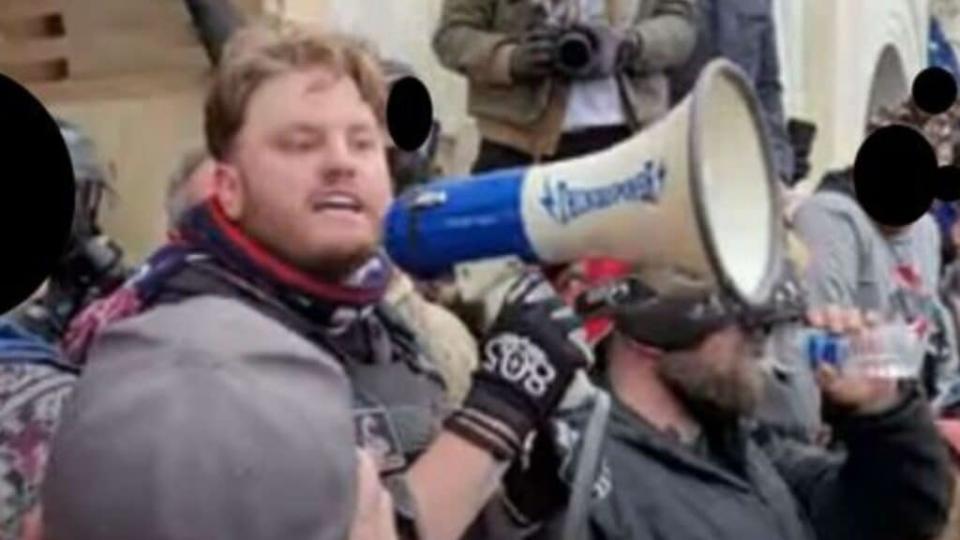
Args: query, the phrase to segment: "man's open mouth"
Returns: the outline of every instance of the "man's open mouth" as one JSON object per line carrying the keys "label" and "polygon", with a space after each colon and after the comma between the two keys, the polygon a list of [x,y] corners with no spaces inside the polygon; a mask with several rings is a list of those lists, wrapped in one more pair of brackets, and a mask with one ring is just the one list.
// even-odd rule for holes
{"label": "man's open mouth", "polygon": [[315,197],[311,199],[310,204],[311,210],[315,212],[336,211],[360,212],[363,207],[362,203],[354,196],[348,194],[334,193]]}

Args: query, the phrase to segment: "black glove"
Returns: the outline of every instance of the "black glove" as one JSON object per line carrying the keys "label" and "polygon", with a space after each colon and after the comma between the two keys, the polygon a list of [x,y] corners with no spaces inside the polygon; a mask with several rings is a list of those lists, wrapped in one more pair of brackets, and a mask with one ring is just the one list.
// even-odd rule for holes
{"label": "black glove", "polygon": [[641,42],[637,38],[629,37],[622,32],[607,25],[587,24],[573,25],[572,30],[585,36],[591,45],[592,52],[585,65],[581,68],[568,74],[575,78],[592,79],[607,78],[626,70],[635,63],[642,50]]}
{"label": "black glove", "polygon": [[550,76],[554,71],[556,46],[560,31],[557,27],[549,26],[539,26],[533,28],[521,37],[510,58],[510,75],[513,80],[519,82],[535,82]]}
{"label": "black glove", "polygon": [[451,415],[446,422],[447,428],[490,452],[499,460],[512,460],[521,450],[525,438],[552,413],[562,399],[577,370],[589,366],[592,361],[592,353],[586,341],[582,322],[572,309],[566,305],[546,279],[537,271],[529,270],[513,283],[507,294],[502,308],[480,349],[480,364],[474,373],[472,386],[461,409]]}

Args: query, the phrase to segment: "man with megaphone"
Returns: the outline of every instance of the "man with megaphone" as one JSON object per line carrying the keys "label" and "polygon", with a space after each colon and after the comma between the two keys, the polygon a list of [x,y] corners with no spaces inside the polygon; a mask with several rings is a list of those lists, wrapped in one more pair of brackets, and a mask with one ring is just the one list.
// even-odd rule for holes
{"label": "man with megaphone", "polygon": [[[481,514],[492,521],[507,511],[497,494],[505,469],[526,451],[526,442],[554,411],[574,378],[592,360],[575,315],[535,272],[511,279],[503,308],[480,348],[481,365],[462,404],[451,412],[440,373],[411,330],[388,305],[387,291],[393,268],[381,248],[382,219],[392,196],[386,148],[386,84],[376,56],[355,38],[281,22],[239,30],[226,46],[206,102],[207,147],[214,162],[212,194],[180,216],[174,241],[155,251],[130,288],[101,316],[109,322],[94,330],[83,355],[89,361],[61,423],[43,495],[43,519],[51,538],[102,538],[105,522],[112,538],[296,539],[349,538],[352,514],[363,515],[364,489],[355,490],[356,446],[373,453],[382,483],[389,488],[400,538],[459,539]],[[479,539],[510,538],[505,531],[474,531]]]}

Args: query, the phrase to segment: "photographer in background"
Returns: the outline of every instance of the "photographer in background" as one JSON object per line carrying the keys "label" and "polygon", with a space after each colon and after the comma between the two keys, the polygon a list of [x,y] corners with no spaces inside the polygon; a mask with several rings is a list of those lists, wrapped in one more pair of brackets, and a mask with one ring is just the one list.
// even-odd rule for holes
{"label": "photographer in background", "polygon": [[469,78],[469,112],[476,120],[481,136],[479,154],[472,170],[476,172],[578,156],[607,148],[661,117],[669,108],[669,89],[664,70],[685,63],[695,42],[694,11],[696,0],[445,0],[439,25],[433,39],[433,47],[443,65]]}

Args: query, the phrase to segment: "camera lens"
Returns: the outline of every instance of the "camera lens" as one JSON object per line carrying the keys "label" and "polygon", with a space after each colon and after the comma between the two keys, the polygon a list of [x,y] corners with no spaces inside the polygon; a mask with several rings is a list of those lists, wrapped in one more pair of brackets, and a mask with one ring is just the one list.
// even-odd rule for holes
{"label": "camera lens", "polygon": [[587,36],[580,32],[571,31],[566,33],[559,39],[558,46],[558,61],[561,69],[569,73],[575,73],[587,67],[593,55],[593,49],[591,41]]}

